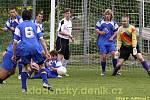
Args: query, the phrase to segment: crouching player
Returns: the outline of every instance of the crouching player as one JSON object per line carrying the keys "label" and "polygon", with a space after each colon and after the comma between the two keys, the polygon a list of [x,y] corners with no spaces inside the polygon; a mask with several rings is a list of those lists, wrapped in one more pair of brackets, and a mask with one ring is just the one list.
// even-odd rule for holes
{"label": "crouching player", "polygon": [[150,75],[150,69],[148,64],[147,61],[145,61],[139,49],[139,46],[137,42],[137,33],[135,27],[129,24],[129,17],[127,16],[123,16],[122,19],[122,26],[119,27],[117,37],[117,50],[118,50],[116,54],[117,56],[119,53],[120,52],[119,60],[117,64],[115,69],[114,70],[112,75],[115,76],[120,69],[124,62],[125,61],[129,58],[130,54],[132,54],[134,58],[138,58],[140,61],[144,69],[147,71],[148,75]]}
{"label": "crouching player", "polygon": [[[45,72],[47,73],[47,77],[50,78],[54,78],[61,77],[66,74],[67,71],[65,67],[63,67],[61,61],[58,60],[58,55],[57,51],[53,50],[50,52],[51,58],[47,61],[45,63]],[[34,79],[41,78],[40,74],[42,70],[39,70],[37,74],[36,74],[32,77],[30,77]],[[37,64],[33,63],[33,66],[35,66],[35,68],[33,68],[38,70],[39,69]]]}

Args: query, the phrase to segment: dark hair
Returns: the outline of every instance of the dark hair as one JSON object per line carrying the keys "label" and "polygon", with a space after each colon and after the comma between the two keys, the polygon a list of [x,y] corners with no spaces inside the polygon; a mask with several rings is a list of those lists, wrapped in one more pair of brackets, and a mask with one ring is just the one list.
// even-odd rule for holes
{"label": "dark hair", "polygon": [[50,55],[53,56],[58,56],[58,52],[56,50],[52,50],[51,52],[50,50]]}
{"label": "dark hair", "polygon": [[22,16],[23,20],[30,20],[32,16],[30,11],[26,9],[24,11],[23,9]]}
{"label": "dark hair", "polygon": [[36,12],[36,16],[40,15],[38,14],[43,15],[43,11],[38,11],[40,12]]}
{"label": "dark hair", "polygon": [[65,8],[64,11],[64,13],[68,12],[72,13],[71,9],[69,8]]}
{"label": "dark hair", "polygon": [[15,10],[13,9],[17,10],[15,5],[11,5],[9,9],[10,10]]}

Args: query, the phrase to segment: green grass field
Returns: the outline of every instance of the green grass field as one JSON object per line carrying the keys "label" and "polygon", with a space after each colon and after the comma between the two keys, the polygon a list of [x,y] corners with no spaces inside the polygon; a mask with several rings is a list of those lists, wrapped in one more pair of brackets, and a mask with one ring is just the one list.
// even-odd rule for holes
{"label": "green grass field", "polygon": [[49,83],[55,87],[53,88],[55,88],[53,92],[49,92],[45,89],[42,88],[41,80],[40,79],[32,80],[34,79],[29,79],[27,80],[28,92],[26,93],[22,93],[21,90],[21,81],[17,79],[17,75],[15,75],[8,79],[6,84],[0,85],[0,100],[150,100],[150,77],[142,70],[137,68],[137,69],[129,71],[122,71],[122,75],[116,77],[110,76],[112,72],[108,71],[106,76],[102,77],[101,78],[99,70],[98,68],[80,67],[69,67],[68,70],[70,75],[69,77],[53,79],[49,79]]}

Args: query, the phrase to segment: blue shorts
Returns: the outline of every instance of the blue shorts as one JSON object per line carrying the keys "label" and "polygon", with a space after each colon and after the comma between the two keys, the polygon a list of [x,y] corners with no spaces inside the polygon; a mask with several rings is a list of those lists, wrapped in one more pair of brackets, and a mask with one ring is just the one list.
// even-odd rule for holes
{"label": "blue shorts", "polygon": [[11,60],[12,56],[12,53],[6,52],[2,59],[2,68],[3,68],[9,71],[13,70],[13,68],[15,68],[17,63],[16,62],[16,61]]}
{"label": "blue shorts", "polygon": [[43,64],[45,59],[42,54],[38,53],[37,53],[33,55],[31,55],[21,56],[21,63],[24,64],[30,64],[31,63],[31,59],[37,64],[41,65],[42,64]]}
{"label": "blue shorts", "polygon": [[116,47],[115,44],[111,43],[112,44],[102,44],[98,45],[99,51],[101,54],[107,54],[113,52],[111,51],[116,51]]}

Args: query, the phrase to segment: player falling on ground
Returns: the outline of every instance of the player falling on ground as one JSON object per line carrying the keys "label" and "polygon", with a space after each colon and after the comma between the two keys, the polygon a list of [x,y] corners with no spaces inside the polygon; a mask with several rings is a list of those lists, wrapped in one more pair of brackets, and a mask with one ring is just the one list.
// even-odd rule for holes
{"label": "player falling on ground", "polygon": [[129,24],[129,17],[127,16],[123,16],[122,19],[122,26],[119,27],[117,37],[117,50],[116,55],[118,55],[120,51],[120,54],[118,62],[115,69],[114,70],[112,75],[114,75],[114,77],[117,73],[119,69],[120,71],[121,67],[125,61],[129,58],[130,54],[131,54],[135,57],[133,58],[138,58],[141,63],[143,67],[147,72],[150,76],[150,69],[148,64],[147,61],[145,61],[140,51],[139,46],[137,42],[137,33],[136,29],[133,25]]}
{"label": "player falling on ground", "polygon": [[[45,67],[46,65],[45,70],[47,74],[48,78],[55,78],[59,77],[59,78],[63,76],[59,75],[58,71],[57,73],[58,68],[62,67],[66,69],[67,68],[63,67],[61,62],[58,58],[58,54],[57,51],[53,50],[50,52],[51,57],[50,58],[50,59],[45,62]],[[30,78],[34,79],[41,78],[40,74],[41,70],[38,70],[38,73],[33,76],[31,74],[32,77]],[[65,75],[65,74],[66,73],[62,74]],[[36,69],[38,69],[37,67]]]}
{"label": "player falling on ground", "polygon": [[[30,67],[31,59],[40,66],[41,69],[44,69],[44,67],[42,66],[44,62],[43,56],[41,54],[41,50],[39,42],[39,39],[42,46],[43,46],[46,58],[49,58],[49,55],[45,41],[43,38],[43,34],[38,26],[34,24],[31,20],[31,12],[28,10],[24,10],[22,13],[22,17],[24,21],[16,27],[15,32],[13,46],[13,54],[12,59],[15,60],[16,60],[16,51],[17,41],[21,40],[21,51],[20,49],[21,55],[21,60],[24,66],[23,66],[21,75],[22,85],[22,92],[26,92],[27,90],[26,82],[29,70],[30,70]],[[41,70],[41,75],[43,82],[43,87],[45,88],[49,88],[47,89],[52,90],[52,87],[48,84],[47,75],[44,70],[42,72]]]}
{"label": "player falling on ground", "polygon": [[57,32],[58,30],[56,44],[56,49],[59,53],[59,55],[58,55],[60,60],[62,61],[62,65],[65,67],[66,67],[69,60],[70,55],[69,48],[69,40],[75,41],[74,40],[74,39],[71,33],[72,31],[72,23],[70,19],[71,15],[71,9],[68,9],[68,8],[64,10],[64,17],[59,23],[58,29]]}
{"label": "player falling on ground", "polygon": [[103,15],[104,15],[102,19],[99,20],[96,24],[96,32],[98,35],[97,41],[97,45],[99,49],[101,64],[102,70],[101,74],[102,76],[105,75],[106,64],[107,54],[110,53],[112,54],[112,59],[113,57],[112,61],[114,69],[117,63],[117,59],[114,58],[115,56],[116,47],[115,46],[116,37],[118,26],[116,22],[111,18],[113,18],[113,14],[111,10],[110,9],[106,9]]}

